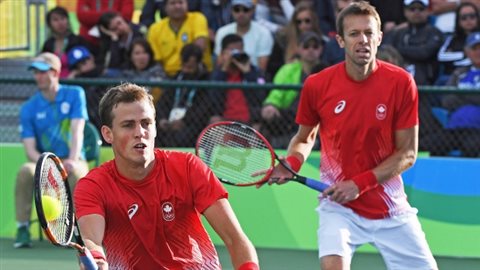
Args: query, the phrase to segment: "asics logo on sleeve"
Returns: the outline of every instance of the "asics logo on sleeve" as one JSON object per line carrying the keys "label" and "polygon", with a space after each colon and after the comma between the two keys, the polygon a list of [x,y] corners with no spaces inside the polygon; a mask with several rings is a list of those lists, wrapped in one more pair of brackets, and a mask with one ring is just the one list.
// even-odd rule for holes
{"label": "asics logo on sleeve", "polygon": [[135,215],[138,210],[139,207],[138,204],[133,204],[129,207],[128,212],[128,214],[130,221],[134,215]]}
{"label": "asics logo on sleeve", "polygon": [[346,105],[346,101],[344,100],[342,100],[338,102],[334,110],[334,113],[337,114],[341,113],[344,109]]}

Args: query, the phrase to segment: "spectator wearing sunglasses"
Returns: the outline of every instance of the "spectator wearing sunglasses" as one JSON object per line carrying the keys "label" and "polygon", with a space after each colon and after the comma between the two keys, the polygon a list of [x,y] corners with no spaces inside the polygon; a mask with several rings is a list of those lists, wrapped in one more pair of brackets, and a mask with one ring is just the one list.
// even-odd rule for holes
{"label": "spectator wearing sunglasses", "polygon": [[443,42],[443,33],[437,28],[429,24],[428,18],[430,14],[428,8],[429,0],[404,0],[404,13],[407,20],[407,26],[390,32],[384,37],[383,44],[390,44],[394,46],[405,60],[406,68],[413,77],[418,85],[432,85],[436,81],[438,74],[437,54]]}
{"label": "spectator wearing sunglasses", "polygon": [[478,1],[474,0],[475,1],[469,0],[430,0],[430,4],[429,7],[431,11],[432,23],[436,27],[441,31],[446,34],[452,34],[455,30],[455,23],[456,17],[455,12],[458,7],[461,3],[471,2],[478,5]]}
{"label": "spectator wearing sunglasses", "polygon": [[214,51],[217,56],[220,56],[222,50],[221,46],[223,38],[229,34],[237,34],[243,38],[244,46],[244,50],[249,56],[252,64],[264,72],[266,71],[269,59],[273,46],[273,38],[271,33],[267,28],[252,20],[255,12],[255,6],[252,0],[234,0],[231,2],[232,6],[232,15],[235,21],[218,29],[215,38],[215,47]]}
{"label": "spectator wearing sunglasses", "polygon": [[470,59],[465,55],[464,50],[466,39],[470,33],[480,30],[480,22],[478,9],[473,3],[461,3],[456,10],[455,29],[454,33],[446,37],[445,41],[440,49],[437,57],[441,68],[440,74],[436,84],[439,85],[444,85],[453,72],[455,68],[469,66],[471,63]]}
{"label": "spectator wearing sunglasses", "polygon": [[267,68],[267,79],[270,80],[284,64],[293,62],[298,59],[298,50],[299,39],[303,32],[314,32],[323,39],[323,43],[329,39],[326,37],[322,37],[322,33],[320,27],[318,18],[311,3],[303,1],[296,4],[292,17],[287,26],[277,31],[274,36],[274,44]]}

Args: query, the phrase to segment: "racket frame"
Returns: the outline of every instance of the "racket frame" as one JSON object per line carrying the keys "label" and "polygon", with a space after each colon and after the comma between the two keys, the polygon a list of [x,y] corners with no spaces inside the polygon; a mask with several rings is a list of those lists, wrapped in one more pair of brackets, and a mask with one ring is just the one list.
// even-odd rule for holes
{"label": "racket frame", "polygon": [[[68,182],[68,175],[60,159],[55,154],[48,152],[44,152],[40,157],[37,162],[35,172],[34,183],[35,181],[34,194],[35,202],[38,219],[41,226],[46,236],[52,244],[59,246],[66,247],[71,247],[71,241],[75,229],[74,226],[75,218],[73,210],[73,205],[70,188]],[[67,226],[68,236],[65,243],[58,241],[58,240],[51,231],[48,221],[46,219],[45,214],[43,210],[42,195],[41,179],[44,166],[46,166],[47,159],[51,159],[55,163],[56,167],[60,173],[65,190],[67,195],[67,199],[69,207],[68,212],[68,216],[71,217],[67,222]]]}
{"label": "racket frame", "polygon": [[293,170],[287,162],[279,158],[275,152],[273,148],[266,138],[258,131],[251,127],[245,124],[233,121],[222,121],[210,125],[203,129],[198,138],[195,149],[195,154],[200,157],[199,153],[200,143],[199,143],[207,132],[211,129],[217,126],[228,125],[233,125],[238,126],[242,128],[247,129],[252,132],[264,143],[270,154],[271,158],[271,164],[269,169],[265,171],[264,177],[257,181],[248,183],[239,183],[237,184],[222,178],[218,177],[220,181],[227,184],[237,186],[245,186],[260,185],[268,181],[270,178],[276,165],[275,159],[286,169],[294,176],[284,180],[290,181],[294,181],[305,185],[311,188],[321,192],[330,186],[324,183],[314,179],[302,176]]}
{"label": "racket frame", "polygon": [[244,129],[246,129],[256,134],[263,142],[268,150],[271,158],[271,162],[269,167],[266,171],[264,177],[258,180],[253,182],[243,183],[235,183],[226,179],[217,176],[220,181],[226,184],[236,186],[248,186],[259,185],[268,181],[270,177],[273,172],[275,165],[276,154],[270,144],[262,134],[256,130],[249,126],[239,122],[231,121],[222,121],[210,125],[203,129],[197,139],[195,150],[196,156],[200,156],[199,149],[199,143],[207,132],[212,129],[218,126],[234,125]]}
{"label": "racket frame", "polygon": [[[41,226],[46,236],[52,244],[63,247],[76,249],[79,254],[79,259],[83,264],[86,270],[97,270],[98,266],[90,251],[85,246],[78,230],[78,227],[73,209],[73,203],[72,196],[68,181],[68,174],[63,165],[61,159],[51,152],[44,152],[37,161],[36,166],[34,180],[34,196],[38,219]],[[60,173],[62,182],[66,191],[67,201],[69,206],[68,213],[68,220],[66,220],[68,228],[68,236],[65,243],[59,242],[51,231],[50,229],[43,210],[42,197],[41,177],[42,175],[43,169],[48,159],[51,159],[55,164]],[[74,234],[76,243],[71,241]]]}

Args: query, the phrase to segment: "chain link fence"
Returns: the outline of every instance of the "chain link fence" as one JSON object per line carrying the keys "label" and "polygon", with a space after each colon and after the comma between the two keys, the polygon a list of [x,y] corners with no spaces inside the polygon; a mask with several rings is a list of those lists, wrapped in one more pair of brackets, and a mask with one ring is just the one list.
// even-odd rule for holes
{"label": "chain link fence", "polygon": [[[286,148],[291,137],[296,131],[296,126],[294,122],[295,103],[279,118],[268,123],[260,119],[260,113],[262,102],[270,89],[300,89],[301,85],[245,84],[232,84],[209,81],[131,81],[150,89],[156,98],[157,112],[157,147],[194,147],[195,141],[201,130],[208,124],[212,117],[219,114],[223,109],[222,98],[226,89],[246,89],[246,91],[255,91],[256,100],[248,100],[254,104],[250,111],[251,125],[260,130],[275,147],[281,149]],[[471,106],[480,106],[480,90],[460,90],[452,88],[419,87],[420,99],[419,111],[420,115],[420,130],[419,151],[427,152],[432,156],[445,156],[480,157],[480,129],[473,127],[451,128],[451,118],[455,116],[457,110]],[[18,116],[21,104],[33,94],[36,90],[33,77],[0,77],[0,142],[20,142],[18,130]],[[86,89],[87,102],[89,106],[91,121],[99,127],[96,111],[99,98],[110,86],[116,85],[122,82],[118,80],[95,79],[61,81],[64,83],[80,85]],[[187,95],[195,88],[195,93],[192,104],[183,118],[182,122],[175,123],[169,120],[175,119],[175,113],[171,112],[175,95]],[[445,101],[452,97],[459,99],[462,103],[450,108],[445,106]],[[475,117],[466,111],[462,117]]]}

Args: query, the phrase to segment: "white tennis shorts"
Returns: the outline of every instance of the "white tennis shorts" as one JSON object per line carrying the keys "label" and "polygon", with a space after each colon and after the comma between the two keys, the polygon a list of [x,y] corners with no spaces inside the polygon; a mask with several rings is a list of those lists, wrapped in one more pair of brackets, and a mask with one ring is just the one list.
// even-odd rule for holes
{"label": "white tennis shorts", "polygon": [[388,269],[393,270],[437,270],[438,268],[435,260],[429,248],[423,231],[416,215],[417,211],[414,207],[411,212],[398,216],[377,220],[367,219],[358,215],[350,209],[328,200],[325,198],[317,209],[320,219],[318,232],[319,254],[320,258],[327,255],[337,255],[342,257],[349,265],[356,249],[363,244],[370,243],[378,249],[382,256]]}

